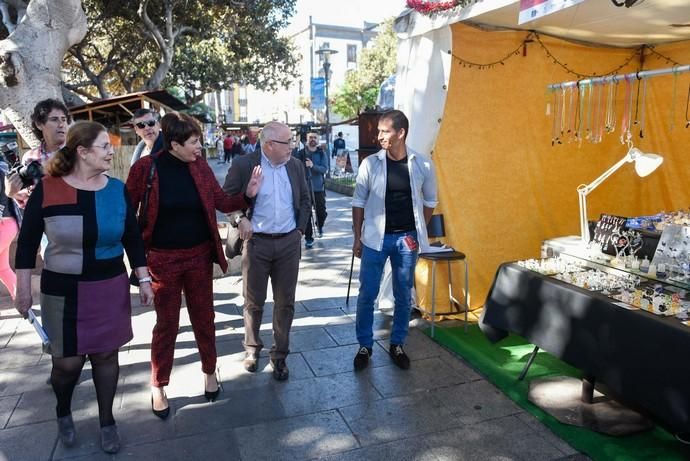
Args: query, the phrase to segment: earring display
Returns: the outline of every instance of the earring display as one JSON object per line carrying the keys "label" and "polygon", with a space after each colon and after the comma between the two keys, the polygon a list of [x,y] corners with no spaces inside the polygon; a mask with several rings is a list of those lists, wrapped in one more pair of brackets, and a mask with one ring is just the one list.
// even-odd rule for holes
{"label": "earring display", "polygon": [[[607,269],[599,264],[564,256],[548,258],[523,260],[515,262],[521,267],[581,288],[598,293],[624,303],[620,306],[630,309],[641,309],[657,315],[666,316],[675,316],[682,320],[690,319],[690,293],[684,289],[647,279],[646,276],[654,276],[661,277],[670,271],[670,267],[663,263],[657,265],[649,261],[646,257],[641,261],[632,254],[619,256],[623,269]],[[622,247],[634,248],[631,237]],[[638,276],[635,271],[646,273],[645,278]]]}

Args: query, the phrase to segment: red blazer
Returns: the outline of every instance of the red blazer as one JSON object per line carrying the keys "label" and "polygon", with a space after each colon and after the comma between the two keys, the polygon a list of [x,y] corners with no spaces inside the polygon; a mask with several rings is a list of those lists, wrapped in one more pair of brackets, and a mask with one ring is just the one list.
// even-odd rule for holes
{"label": "red blazer", "polygon": [[[228,265],[222,248],[221,241],[217,228],[216,210],[227,213],[248,208],[249,204],[244,200],[244,194],[228,195],[221,188],[206,160],[200,157],[195,161],[188,164],[190,173],[198,191],[215,248],[215,255],[214,262],[219,264],[224,273],[227,269]],[[141,202],[143,202],[148,177],[153,159],[151,155],[139,159],[131,168],[126,183],[127,190],[135,210],[139,210]],[[142,237],[148,250],[150,246],[154,227],[157,219],[159,204],[159,191],[158,172],[156,171],[153,178],[147,210],[146,226],[142,231]],[[159,155],[172,155],[166,151],[162,151]]]}

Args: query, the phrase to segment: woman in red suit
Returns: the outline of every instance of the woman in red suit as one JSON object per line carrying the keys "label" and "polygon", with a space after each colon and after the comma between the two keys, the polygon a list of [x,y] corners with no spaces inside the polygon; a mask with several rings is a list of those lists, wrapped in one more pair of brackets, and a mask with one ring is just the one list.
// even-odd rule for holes
{"label": "woman in red suit", "polygon": [[[201,131],[196,121],[186,114],[169,113],[161,121],[165,149],[159,153],[144,157],[132,165],[126,185],[134,207],[141,211],[148,182],[151,187],[144,215],[140,220],[153,286],[156,323],[153,330],[151,358],[152,371],[151,384],[153,413],[164,420],[169,414],[169,407],[164,387],[168,385],[173,363],[174,350],[179,324],[182,290],[184,290],[186,302],[201,360],[205,383],[205,398],[210,401],[215,400],[220,390],[216,374],[216,354],[212,280],[213,262],[218,263],[224,272],[228,269],[217,228],[216,209],[224,213],[249,208],[248,201],[256,195],[262,177],[260,167],[254,170],[246,195],[227,196],[222,190],[207,162],[201,157]],[[152,181],[148,179],[153,171]]]}

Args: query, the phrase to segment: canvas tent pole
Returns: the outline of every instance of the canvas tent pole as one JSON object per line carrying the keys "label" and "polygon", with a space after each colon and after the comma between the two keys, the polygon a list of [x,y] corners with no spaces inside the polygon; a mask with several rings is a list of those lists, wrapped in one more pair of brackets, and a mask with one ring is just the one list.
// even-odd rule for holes
{"label": "canvas tent pole", "polygon": [[548,90],[552,90],[563,89],[571,87],[575,87],[581,85],[597,84],[625,80],[641,79],[666,75],[682,73],[690,71],[690,65],[683,65],[669,68],[660,69],[636,72],[625,74],[621,74],[610,76],[605,76],[581,80],[558,83],[548,85]]}

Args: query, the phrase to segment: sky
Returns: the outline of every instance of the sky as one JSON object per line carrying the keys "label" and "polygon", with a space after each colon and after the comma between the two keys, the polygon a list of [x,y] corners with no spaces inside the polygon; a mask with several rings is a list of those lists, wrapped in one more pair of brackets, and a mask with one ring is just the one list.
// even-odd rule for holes
{"label": "sky", "polygon": [[334,24],[346,26],[362,26],[362,21],[377,23],[392,16],[396,16],[406,8],[404,0],[296,0],[296,12],[291,25],[287,30],[308,24],[308,19],[311,14],[313,22],[325,24]]}

